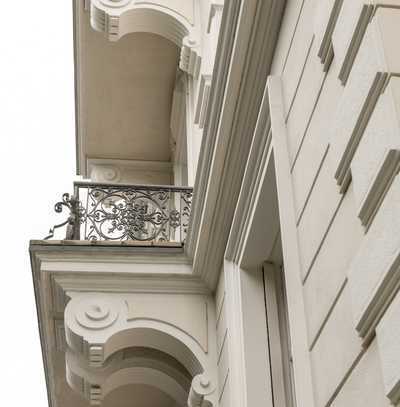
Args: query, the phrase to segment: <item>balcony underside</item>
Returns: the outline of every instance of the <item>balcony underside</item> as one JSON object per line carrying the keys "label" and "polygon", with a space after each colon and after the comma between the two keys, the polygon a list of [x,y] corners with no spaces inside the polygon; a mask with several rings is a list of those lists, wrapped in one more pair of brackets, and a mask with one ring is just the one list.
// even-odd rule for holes
{"label": "balcony underside", "polygon": [[75,9],[76,25],[76,57],[77,129],[77,162],[79,175],[88,176],[88,160],[122,160],[167,163],[171,161],[170,135],[170,120],[173,94],[179,55],[178,47],[170,41],[160,36],[149,33],[140,33],[128,34],[116,42],[111,42],[101,33],[94,31],[90,24],[90,12],[83,7],[83,2],[78,2]]}
{"label": "balcony underside", "polygon": [[[116,295],[120,293],[130,293],[133,298],[150,295],[153,300],[164,298],[168,291],[167,298],[174,294],[181,298],[182,294],[198,296],[203,295],[208,296],[209,292],[199,278],[192,275],[191,266],[178,244],[164,243],[159,246],[145,247],[124,242],[40,241],[31,241],[30,246],[31,259],[43,351],[49,391],[50,405],[65,406],[88,407],[91,402],[72,390],[66,380],[65,359],[66,346],[65,339],[64,310],[71,297],[81,293],[96,292],[100,295]],[[126,386],[120,386],[106,395],[102,403],[103,407],[117,406],[122,407],[164,406],[173,407],[177,405],[170,395],[162,390],[162,386],[149,386],[149,383],[132,383]],[[155,366],[158,359],[166,366],[165,356],[160,359],[153,351],[144,351],[144,357],[142,351],[138,358],[131,358],[133,364],[139,368],[148,364]],[[170,358],[169,366],[176,367],[177,363]],[[132,350],[137,353],[140,349]]]}

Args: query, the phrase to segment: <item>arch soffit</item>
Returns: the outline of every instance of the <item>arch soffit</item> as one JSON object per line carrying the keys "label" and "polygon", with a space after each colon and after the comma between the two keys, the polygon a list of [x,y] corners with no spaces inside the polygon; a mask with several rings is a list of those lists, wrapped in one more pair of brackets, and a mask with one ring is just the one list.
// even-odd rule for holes
{"label": "arch soffit", "polygon": [[135,344],[135,346],[151,348],[165,353],[173,357],[185,367],[192,377],[202,373],[207,369],[206,362],[203,351],[194,339],[180,329],[160,321],[138,319],[128,324],[125,329],[120,331],[109,338],[105,347],[105,351],[107,355],[113,355],[114,353],[127,348],[129,344]]}
{"label": "arch soffit", "polygon": [[154,387],[166,394],[176,401],[179,406],[185,406],[187,401],[190,383],[186,378],[182,378],[178,371],[171,375],[171,372],[165,371],[154,363],[143,363],[143,359],[140,364],[134,357],[123,361],[118,355],[112,360],[103,369],[91,368],[83,363],[82,359],[71,351],[67,351],[66,360],[67,381],[71,388],[90,401],[92,405],[100,404],[103,399],[113,391],[123,386],[133,384],[139,384]]}
{"label": "arch soffit", "polygon": [[173,0],[170,7],[167,1],[102,0],[90,0],[90,19],[92,28],[105,34],[110,41],[117,41],[125,35],[129,33],[142,32],[147,32],[159,35],[175,43],[181,50],[180,60],[179,65],[180,69],[192,76],[197,77],[199,73],[201,61],[200,50],[200,36],[199,25],[196,10],[195,0],[192,0],[192,5],[193,11],[191,16],[182,12],[173,7]]}

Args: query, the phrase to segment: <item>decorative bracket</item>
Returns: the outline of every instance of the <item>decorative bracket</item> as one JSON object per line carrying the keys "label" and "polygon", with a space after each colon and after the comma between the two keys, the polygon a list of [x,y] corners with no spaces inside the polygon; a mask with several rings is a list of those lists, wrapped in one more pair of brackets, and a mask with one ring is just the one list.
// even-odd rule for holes
{"label": "decorative bracket", "polygon": [[[167,353],[179,360],[193,375],[198,374],[207,368],[209,352],[207,333],[207,305],[203,298],[191,297],[183,298],[179,296],[168,297],[168,307],[165,306],[165,297],[155,294],[150,301],[147,297],[135,295],[107,295],[98,293],[74,296],[69,302],[64,313],[66,340],[69,348],[83,357],[91,367],[101,367],[111,355],[120,350],[132,346],[150,346]],[[185,312],[178,312],[179,309],[185,309]]]}
{"label": "decorative bracket", "polygon": [[188,401],[188,407],[211,407],[215,405],[213,402],[213,396],[215,392],[215,387],[205,373],[194,377],[192,383],[189,394]]}
{"label": "decorative bracket", "polygon": [[195,40],[190,39],[189,37],[184,37],[181,50],[180,61],[179,66],[181,70],[187,73],[192,77],[197,78],[200,72],[201,58],[198,53],[198,48]]}
{"label": "decorative bracket", "polygon": [[216,385],[216,348],[207,345],[209,332],[206,302],[197,296],[168,295],[167,307],[165,296],[153,295],[150,300],[148,295],[86,293],[82,294],[71,293],[71,298],[65,310],[64,316],[67,347],[66,367],[68,384],[90,401],[91,405],[100,405],[105,396],[117,387],[125,384],[134,383],[148,384],[159,388],[173,398],[179,406],[200,407],[215,407],[217,398]]}
{"label": "decorative bracket", "polygon": [[199,53],[200,34],[197,22],[196,0],[187,0],[183,2],[174,2],[170,0],[155,0],[151,1],[133,0],[90,0],[90,19],[93,29],[104,33],[110,41],[117,41],[125,35],[134,32],[150,32],[161,36],[175,43],[181,50],[180,62],[179,66],[183,71],[196,78],[200,69],[201,57]]}

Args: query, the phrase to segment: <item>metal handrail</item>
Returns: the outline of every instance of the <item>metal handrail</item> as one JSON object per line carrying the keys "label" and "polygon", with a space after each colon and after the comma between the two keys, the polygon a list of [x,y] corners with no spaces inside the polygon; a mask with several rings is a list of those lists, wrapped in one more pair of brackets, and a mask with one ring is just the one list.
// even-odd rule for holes
{"label": "metal handrail", "polygon": [[72,184],[74,185],[74,190],[76,190],[76,187],[94,187],[117,188],[133,188],[137,189],[158,190],[172,191],[183,192],[194,192],[192,187],[169,185],[156,185],[140,184],[118,183],[119,184],[111,183],[104,183],[85,181],[76,181]]}

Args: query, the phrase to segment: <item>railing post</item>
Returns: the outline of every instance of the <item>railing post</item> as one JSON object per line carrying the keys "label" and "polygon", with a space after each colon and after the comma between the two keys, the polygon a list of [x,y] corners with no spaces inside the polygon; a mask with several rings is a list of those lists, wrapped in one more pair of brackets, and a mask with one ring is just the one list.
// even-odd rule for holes
{"label": "railing post", "polygon": [[70,200],[71,204],[71,211],[69,219],[69,223],[67,227],[66,240],[80,240],[80,225],[81,221],[80,217],[81,213],[80,209],[81,205],[79,199],[76,195],[73,195]]}

